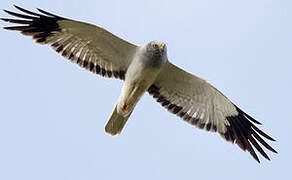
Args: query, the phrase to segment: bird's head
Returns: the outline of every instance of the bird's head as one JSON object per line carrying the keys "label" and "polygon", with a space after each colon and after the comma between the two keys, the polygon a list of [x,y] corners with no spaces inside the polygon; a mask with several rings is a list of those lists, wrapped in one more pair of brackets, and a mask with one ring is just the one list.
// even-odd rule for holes
{"label": "bird's head", "polygon": [[150,41],[147,45],[147,49],[148,53],[149,53],[153,56],[157,57],[161,57],[167,54],[167,48],[165,44],[166,43],[164,43],[160,41]]}
{"label": "bird's head", "polygon": [[146,53],[148,57],[154,61],[153,63],[159,63],[164,64],[167,60],[167,49],[166,44],[160,41],[150,41],[150,42],[146,44]]}

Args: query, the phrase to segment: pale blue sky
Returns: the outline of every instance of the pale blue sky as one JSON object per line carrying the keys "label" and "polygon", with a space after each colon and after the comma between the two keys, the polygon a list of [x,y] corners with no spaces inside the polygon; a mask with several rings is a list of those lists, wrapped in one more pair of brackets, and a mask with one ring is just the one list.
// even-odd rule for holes
{"label": "pale blue sky", "polygon": [[[137,1],[115,0],[97,1],[81,0],[61,1],[53,0],[49,1],[31,0],[15,1],[0,0],[0,9],[13,10],[13,4],[32,10],[38,7],[62,16],[99,25],[119,36],[135,44],[141,44],[151,40],[162,40],[168,44],[168,56],[171,62],[209,81],[240,107],[258,120],[263,123],[262,129],[279,141],[270,143],[280,154],[268,153],[272,160],[268,161],[260,156],[261,164],[257,163],[247,152],[243,152],[239,147],[224,141],[219,135],[203,131],[193,127],[166,111],[146,93],[140,101],[121,135],[117,137],[112,137],[104,133],[104,126],[118,98],[122,82],[117,80],[106,79],[88,72],[70,63],[48,47],[34,44],[30,37],[25,37],[18,33],[0,30],[1,48],[0,83],[0,180],[53,180],[122,179],[238,179],[272,179],[290,176],[291,162],[291,107],[292,29],[292,0],[235,0],[157,1]],[[8,17],[2,11],[0,17]],[[9,25],[1,21],[0,26]]]}

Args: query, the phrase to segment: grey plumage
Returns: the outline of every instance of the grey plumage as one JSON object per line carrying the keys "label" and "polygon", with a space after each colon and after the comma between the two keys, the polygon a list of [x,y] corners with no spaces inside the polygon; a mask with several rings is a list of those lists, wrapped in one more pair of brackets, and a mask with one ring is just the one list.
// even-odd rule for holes
{"label": "grey plumage", "polygon": [[273,141],[276,141],[265,133],[260,130],[255,124],[260,125],[260,123],[236,106],[218,90],[206,81],[177,67],[168,61],[166,45],[159,41],[152,41],[141,46],[137,46],[122,39],[102,28],[97,26],[61,17],[45,11],[38,9],[39,13],[32,12],[16,6],[14,7],[26,14],[21,14],[5,10],[5,12],[20,19],[0,18],[4,21],[11,23],[19,24],[19,26],[5,27],[5,29],[20,31],[24,35],[32,36],[37,43],[49,45],[64,57],[83,68],[100,75],[104,77],[123,79],[124,81],[121,94],[111,115],[105,127],[105,131],[111,135],[115,135],[120,133],[134,109],[135,106],[143,94],[148,91],[162,106],[172,113],[177,115],[185,121],[202,129],[209,131],[217,132],[228,141],[238,144],[241,149],[249,151],[252,156],[259,162],[259,160],[253,148],[255,148],[267,159],[269,159],[268,155],[264,152],[259,143],[272,152],[277,153],[274,149],[265,142],[263,138]]}
{"label": "grey plumage", "polygon": [[119,134],[140,98],[153,83],[167,61],[167,55],[166,46],[164,43],[156,41],[152,41],[138,48],[134,56],[132,62],[128,68],[124,84],[122,88],[121,94],[114,110],[106,126],[106,131],[113,135]]}
{"label": "grey plumage", "polygon": [[106,133],[108,133],[112,135],[115,135],[120,134],[129,117],[130,117],[131,113],[130,113],[125,116],[117,112],[117,105],[116,105],[107,123],[106,124],[105,129]]}

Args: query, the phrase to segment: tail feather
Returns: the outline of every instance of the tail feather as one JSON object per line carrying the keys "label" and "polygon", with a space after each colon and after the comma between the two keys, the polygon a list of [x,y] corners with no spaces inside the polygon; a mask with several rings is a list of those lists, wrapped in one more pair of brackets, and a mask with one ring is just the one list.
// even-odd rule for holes
{"label": "tail feather", "polygon": [[122,130],[124,126],[131,114],[131,112],[129,115],[125,116],[123,116],[117,112],[117,105],[116,105],[105,127],[106,134],[107,133],[108,133],[112,135],[119,135]]}

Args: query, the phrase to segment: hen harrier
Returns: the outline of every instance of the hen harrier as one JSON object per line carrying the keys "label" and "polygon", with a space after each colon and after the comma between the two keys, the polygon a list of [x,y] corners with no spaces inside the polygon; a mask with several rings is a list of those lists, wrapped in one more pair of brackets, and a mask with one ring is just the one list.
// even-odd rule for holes
{"label": "hen harrier", "polygon": [[242,149],[249,151],[255,160],[260,162],[253,148],[254,146],[266,159],[270,160],[268,156],[259,144],[259,143],[272,152],[277,153],[274,149],[263,140],[262,137],[272,141],[276,141],[254,125],[261,123],[247,114],[235,105],[226,97],[214,87],[204,80],[183,70],[169,62],[167,55],[167,47],[163,42],[157,41],[152,41],[140,46],[134,45],[112,34],[103,28],[93,25],[61,17],[39,9],[40,14],[16,6],[14,7],[26,14],[21,14],[5,10],[4,11],[10,15],[23,19],[14,19],[0,18],[4,21],[12,23],[20,24],[20,26],[4,27],[4,29],[21,31],[22,34],[30,36],[38,43],[51,45],[56,51],[69,60],[90,71],[103,77],[116,78],[120,79],[124,81],[120,96],[112,113],[105,127],[105,131],[112,135],[116,135],[120,133],[139,99],[147,91],[151,95],[165,108],[170,112],[178,116],[187,122],[200,128],[209,131],[217,132],[228,141],[235,143]]}

